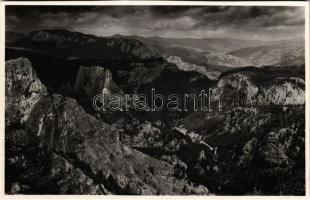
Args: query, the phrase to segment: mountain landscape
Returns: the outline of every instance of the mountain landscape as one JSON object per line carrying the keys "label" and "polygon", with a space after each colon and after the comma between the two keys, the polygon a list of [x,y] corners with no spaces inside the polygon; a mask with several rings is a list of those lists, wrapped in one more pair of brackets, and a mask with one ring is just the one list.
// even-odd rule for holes
{"label": "mountain landscape", "polygon": [[[304,40],[299,38],[269,42],[258,40],[241,40],[226,38],[171,38],[116,35],[104,37],[58,29],[46,29],[22,34],[6,31],[5,68],[5,193],[10,194],[89,194],[152,195],[305,195],[305,51]],[[207,111],[193,110],[172,111],[166,108],[159,111],[137,111],[130,103],[127,110],[112,111],[108,110],[103,112],[93,109],[93,95],[104,93],[108,95],[119,94],[123,100],[126,94],[142,94],[151,99],[151,88],[156,88],[156,92],[165,96],[172,94],[199,94],[201,90],[210,90],[213,109]]]}
{"label": "mountain landscape", "polygon": [[300,38],[292,39],[281,41],[272,42],[268,44],[252,47],[247,47],[232,51],[230,54],[241,58],[255,66],[262,66],[271,65],[275,66],[292,65],[298,65],[303,64],[304,60],[305,51],[304,46],[304,39]]}

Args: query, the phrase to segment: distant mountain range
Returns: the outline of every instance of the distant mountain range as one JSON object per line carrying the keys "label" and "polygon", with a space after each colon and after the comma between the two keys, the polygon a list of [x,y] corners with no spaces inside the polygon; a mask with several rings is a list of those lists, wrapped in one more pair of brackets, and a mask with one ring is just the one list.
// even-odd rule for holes
{"label": "distant mountain range", "polygon": [[[6,32],[6,41],[7,47],[20,47],[40,51],[52,56],[69,59],[93,59],[116,60],[134,60],[165,59],[170,56],[177,57],[184,63],[191,65],[195,65],[202,69],[197,71],[203,71],[209,68],[216,68],[220,71],[226,70],[232,67],[258,66],[265,66],[269,65],[276,66],[285,66],[300,65],[304,63],[304,40],[300,38],[273,42],[266,42],[258,40],[239,40],[228,38],[206,38],[202,39],[184,38],[170,38],[150,37],[146,38],[139,36],[126,36],[118,35],[107,37],[99,37],[91,35],[63,30],[43,30],[25,34],[10,32]],[[186,70],[191,72],[191,69]]]}
{"label": "distant mountain range", "polygon": [[240,49],[231,52],[229,53],[233,55],[243,59],[250,64],[256,66],[272,65],[275,66],[282,66],[299,65],[304,63],[305,57],[304,39],[300,38],[294,38],[296,39],[285,40],[281,41],[273,42],[266,44],[252,47],[248,47]]}
{"label": "distant mountain range", "polygon": [[168,48],[180,47],[197,51],[204,52],[212,52],[223,53],[235,50],[246,47],[256,46],[259,45],[264,44],[264,42],[259,40],[240,40],[229,38],[204,38],[200,39],[188,38],[168,38],[154,37],[150,37],[145,39],[153,45],[157,45]]}
{"label": "distant mountain range", "polygon": [[10,46],[15,46],[38,50],[46,53],[54,57],[72,59],[76,58],[81,59],[103,59],[107,60],[134,59],[155,59],[161,57],[160,52],[155,49],[151,46],[138,40],[125,38],[106,38],[93,36],[80,33],[63,30],[44,30],[42,31],[36,31],[31,33],[26,37],[20,39],[15,42],[7,44]]}

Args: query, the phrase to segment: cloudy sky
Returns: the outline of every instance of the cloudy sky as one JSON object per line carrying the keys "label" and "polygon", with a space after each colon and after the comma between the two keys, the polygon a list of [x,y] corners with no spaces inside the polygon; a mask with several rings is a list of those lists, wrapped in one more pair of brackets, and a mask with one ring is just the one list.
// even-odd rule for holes
{"label": "cloudy sky", "polygon": [[25,32],[43,29],[64,29],[103,36],[108,36],[116,34],[149,36],[172,37],[189,37],[193,38],[216,37],[234,38],[239,39],[277,40],[298,37],[304,37],[304,7],[283,7],[217,6],[206,6],[202,7],[196,6],[188,7],[190,6],[96,6],[96,7],[84,6],[6,6],[6,30],[18,32]]}

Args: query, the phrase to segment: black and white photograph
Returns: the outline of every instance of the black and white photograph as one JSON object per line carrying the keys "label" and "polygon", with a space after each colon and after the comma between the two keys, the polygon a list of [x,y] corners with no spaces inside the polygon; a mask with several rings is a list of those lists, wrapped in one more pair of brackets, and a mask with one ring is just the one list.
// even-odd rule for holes
{"label": "black and white photograph", "polygon": [[4,183],[6,195],[26,194],[31,195],[141,195],[270,196],[306,196],[306,189],[306,140],[305,119],[306,86],[305,82],[306,60],[306,6],[219,5],[18,5],[5,5],[5,84],[5,178]]}

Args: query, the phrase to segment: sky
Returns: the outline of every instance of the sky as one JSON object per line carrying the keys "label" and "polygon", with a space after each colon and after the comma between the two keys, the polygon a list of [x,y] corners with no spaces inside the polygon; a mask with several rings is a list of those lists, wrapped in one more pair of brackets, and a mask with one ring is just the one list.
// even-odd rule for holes
{"label": "sky", "polygon": [[229,38],[253,40],[278,40],[299,37],[304,37],[305,21],[305,11],[303,7],[279,7],[261,6],[257,7],[249,6],[6,6],[6,30],[18,32],[26,32],[44,29],[63,29],[101,36],[108,36],[117,34],[126,35],[138,35],[146,37],[156,36],[160,37],[181,38]]}

